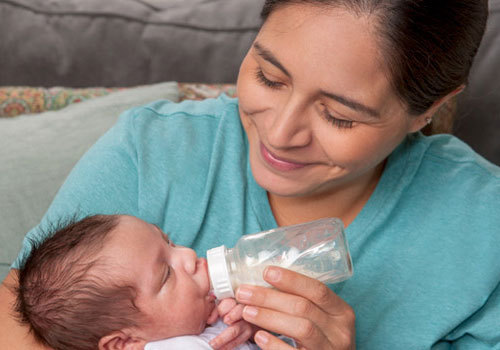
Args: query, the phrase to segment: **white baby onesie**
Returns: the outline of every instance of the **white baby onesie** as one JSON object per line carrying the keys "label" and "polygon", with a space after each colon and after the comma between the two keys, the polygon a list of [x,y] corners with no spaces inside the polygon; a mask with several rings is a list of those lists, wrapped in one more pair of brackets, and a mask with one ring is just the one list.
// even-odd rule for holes
{"label": "white baby onesie", "polygon": [[[145,350],[214,350],[209,344],[209,341],[214,338],[224,330],[228,326],[220,320],[217,323],[206,328],[202,334],[198,335],[191,335],[175,337],[146,344]],[[234,349],[238,350],[257,350],[261,349],[257,345],[247,341]]]}

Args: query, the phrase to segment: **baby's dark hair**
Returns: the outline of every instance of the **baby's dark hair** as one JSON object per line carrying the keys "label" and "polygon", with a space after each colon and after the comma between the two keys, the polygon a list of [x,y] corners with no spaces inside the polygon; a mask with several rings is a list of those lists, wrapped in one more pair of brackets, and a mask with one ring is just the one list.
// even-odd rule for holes
{"label": "baby's dark hair", "polygon": [[119,216],[113,215],[94,215],[79,221],[72,220],[64,225],[58,224],[56,229],[51,231],[48,238],[40,242],[32,241],[32,251],[25,259],[18,273],[17,298],[15,308],[21,322],[27,324],[37,340],[57,350],[69,349],[80,350],[96,350],[100,338],[115,331],[136,325],[140,312],[134,303],[136,292],[135,287],[124,282],[114,281],[108,272],[111,266],[98,257],[110,233],[118,226]]}

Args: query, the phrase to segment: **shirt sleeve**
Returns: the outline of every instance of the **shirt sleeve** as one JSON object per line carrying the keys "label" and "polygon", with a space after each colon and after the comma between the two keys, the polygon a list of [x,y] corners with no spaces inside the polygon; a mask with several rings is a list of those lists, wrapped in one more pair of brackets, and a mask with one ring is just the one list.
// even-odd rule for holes
{"label": "shirt sleeve", "polygon": [[71,219],[79,219],[94,214],[119,214],[138,215],[138,173],[136,143],[133,127],[135,109],[124,113],[116,124],[96,142],[79,161],[73,169],[56,195],[51,205],[38,226],[34,228],[25,236],[21,251],[11,267],[18,268],[31,249],[31,242],[44,238],[53,226]]}

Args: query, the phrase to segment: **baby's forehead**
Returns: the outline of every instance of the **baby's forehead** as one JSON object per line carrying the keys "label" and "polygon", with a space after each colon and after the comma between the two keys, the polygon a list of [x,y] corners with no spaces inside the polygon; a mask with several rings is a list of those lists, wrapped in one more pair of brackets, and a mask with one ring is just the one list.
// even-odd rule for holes
{"label": "baby's forehead", "polygon": [[114,241],[115,245],[124,241],[129,242],[130,240],[132,247],[144,241],[144,239],[161,238],[160,234],[162,231],[158,226],[145,221],[137,217],[125,215],[119,215],[117,225],[109,233],[110,240]]}
{"label": "baby's forehead", "polygon": [[121,256],[109,256],[105,255],[98,258],[97,263],[93,270],[93,275],[103,284],[107,286],[122,286],[126,284],[131,286],[135,288],[135,282],[133,274],[122,262],[126,260],[126,256],[125,254]]}

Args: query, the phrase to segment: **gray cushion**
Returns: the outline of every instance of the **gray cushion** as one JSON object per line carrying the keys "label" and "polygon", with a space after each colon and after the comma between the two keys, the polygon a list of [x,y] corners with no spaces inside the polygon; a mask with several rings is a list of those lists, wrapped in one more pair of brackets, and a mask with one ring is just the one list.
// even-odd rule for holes
{"label": "gray cushion", "polygon": [[260,24],[259,13],[263,0],[84,0],[49,1],[45,0],[0,0],[0,52],[9,54],[0,54],[0,85],[57,86],[85,87],[92,86],[131,86],[163,81],[201,82],[235,82],[240,63],[256,34]]}
{"label": "gray cushion", "polygon": [[[0,0],[0,52],[9,53],[0,55],[0,85],[54,86],[58,85],[76,87],[101,86],[131,86],[169,80],[207,83],[235,81],[240,63],[257,32],[260,23],[259,12],[264,0],[84,0],[47,1],[43,0]],[[500,125],[500,0],[489,0],[490,14],[488,29],[473,67],[469,86],[459,99],[455,134],[471,145],[476,150],[490,160],[500,165],[500,139],[497,135]]]}
{"label": "gray cushion", "polygon": [[500,166],[500,47],[500,0],[489,0],[490,11],[487,29],[474,63],[471,72],[469,85],[459,97],[458,102],[458,113],[455,125],[455,134],[471,146],[479,153]]}
{"label": "gray cushion", "polygon": [[24,234],[38,223],[70,170],[87,149],[114,123],[121,112],[132,107],[163,98],[175,101],[179,100],[177,83],[165,83],[129,89],[76,104],[55,112],[48,112],[37,115],[26,115],[13,118],[0,118],[0,139],[2,143],[0,150],[0,221],[2,225],[0,232],[0,280],[2,280],[8,271],[10,264],[18,254]]}

